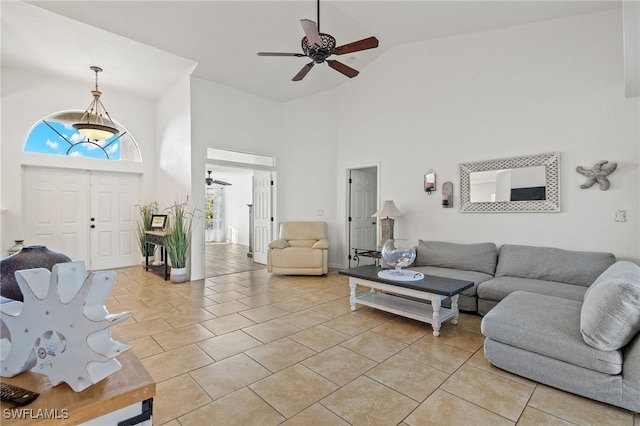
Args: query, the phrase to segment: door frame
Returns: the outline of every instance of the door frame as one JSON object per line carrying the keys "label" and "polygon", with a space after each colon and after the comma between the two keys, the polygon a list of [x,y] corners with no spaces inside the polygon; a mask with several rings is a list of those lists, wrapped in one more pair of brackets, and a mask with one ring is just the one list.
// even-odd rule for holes
{"label": "door frame", "polygon": [[[275,239],[277,232],[278,215],[277,214],[277,173],[275,167],[266,166],[262,166],[247,162],[246,163],[221,160],[209,157],[205,162],[202,176],[207,176],[207,170],[212,166],[218,166],[230,169],[238,169],[251,171],[255,173],[257,171],[270,173],[273,184],[271,187],[271,215],[272,219],[269,231],[271,240]],[[202,243],[203,275],[206,279],[206,263],[207,259],[206,238],[203,238]],[[251,198],[253,203],[254,196],[253,188],[252,189]],[[255,235],[253,239],[250,243],[255,245]],[[203,237],[206,230],[207,229],[203,229]],[[253,251],[253,247],[250,247],[250,251]]]}
{"label": "door frame", "polygon": [[[381,197],[381,163],[379,162],[364,163],[345,167],[344,177],[345,189],[345,210],[344,223],[345,227],[344,238],[344,245],[347,249],[345,258],[347,267],[350,267],[352,255],[351,238],[351,223],[349,219],[351,211],[351,195],[349,179],[351,170],[368,169],[376,168],[376,200],[379,205]],[[378,241],[380,237],[380,227],[378,223],[376,226],[376,241]]]}

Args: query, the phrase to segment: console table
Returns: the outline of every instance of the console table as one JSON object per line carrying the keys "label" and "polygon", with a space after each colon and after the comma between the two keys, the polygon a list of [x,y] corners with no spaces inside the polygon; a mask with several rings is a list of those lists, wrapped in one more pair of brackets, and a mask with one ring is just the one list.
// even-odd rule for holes
{"label": "console table", "polygon": [[[433,335],[437,337],[440,333],[441,324],[449,319],[456,325],[459,316],[458,303],[459,293],[473,286],[473,282],[442,277],[425,275],[423,279],[414,281],[394,281],[380,278],[377,273],[383,269],[372,265],[340,270],[339,274],[349,276],[351,310],[356,310],[356,303],[368,306],[431,324],[433,328]],[[371,288],[370,292],[357,297],[356,291],[358,284]],[[451,298],[451,308],[442,307],[441,302],[447,298]]]}
{"label": "console table", "polygon": [[359,266],[360,256],[370,258],[374,258],[376,266],[379,266],[379,261],[381,258],[381,251],[376,249],[368,249],[354,248],[354,253],[353,260],[356,261],[357,266]]}
{"label": "console table", "polygon": [[168,264],[167,266],[168,260],[166,254],[165,241],[166,231],[145,231],[145,244],[153,244],[160,247],[161,260],[163,264],[158,266],[149,264],[149,256],[147,251],[145,262],[145,270],[147,271],[151,270],[163,276],[164,280],[167,280],[169,277]]}

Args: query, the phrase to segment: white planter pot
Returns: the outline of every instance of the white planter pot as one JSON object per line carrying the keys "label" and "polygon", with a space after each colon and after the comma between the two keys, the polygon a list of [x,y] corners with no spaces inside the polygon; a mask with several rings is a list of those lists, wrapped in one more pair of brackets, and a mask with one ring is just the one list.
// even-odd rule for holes
{"label": "white planter pot", "polygon": [[182,283],[186,281],[187,281],[187,272],[186,268],[171,268],[170,276],[170,280],[174,283]]}

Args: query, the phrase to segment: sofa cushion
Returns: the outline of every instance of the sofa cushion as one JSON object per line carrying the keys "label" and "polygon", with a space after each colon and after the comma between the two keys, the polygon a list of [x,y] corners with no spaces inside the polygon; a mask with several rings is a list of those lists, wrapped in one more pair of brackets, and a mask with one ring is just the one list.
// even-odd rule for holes
{"label": "sofa cushion", "polygon": [[616,350],[627,344],[640,330],[640,267],[630,262],[624,261],[619,261],[603,272],[585,294],[580,319],[580,330],[586,343],[600,350]]}
{"label": "sofa cushion", "polygon": [[511,276],[587,286],[591,285],[599,275],[615,262],[615,256],[610,253],[574,251],[545,247],[541,247],[514,245],[503,245],[500,249],[495,276]]}
{"label": "sofa cushion", "polygon": [[286,240],[282,239],[278,239],[269,243],[269,248],[282,249],[290,246],[288,242]]}
{"label": "sofa cushion", "polygon": [[289,247],[281,250],[273,250],[271,253],[271,262],[273,267],[300,268],[315,268],[322,267],[323,263],[323,250],[299,247]]}
{"label": "sofa cushion", "polygon": [[416,266],[431,266],[480,272],[492,275],[494,275],[497,261],[497,250],[494,243],[461,244],[436,241],[427,241],[419,240],[417,249]]}
{"label": "sofa cushion", "polygon": [[287,241],[291,247],[301,247],[310,248],[318,241],[314,239],[292,239]]}
{"label": "sofa cushion", "polygon": [[623,358],[621,350],[603,351],[586,344],[580,333],[580,320],[581,302],[545,295],[521,291],[516,291],[505,298],[482,318],[481,333],[488,338],[518,348],[606,374],[619,374],[622,370]]}
{"label": "sofa cushion", "polygon": [[505,276],[493,278],[483,282],[478,286],[477,293],[479,298],[487,300],[500,301],[514,291],[525,291],[573,300],[578,301],[582,301],[587,288],[581,285],[565,284],[551,281]]}
{"label": "sofa cushion", "polygon": [[465,290],[460,294],[475,297],[478,284],[493,278],[493,276],[485,273],[479,272],[438,267],[430,266],[422,266],[418,267],[413,267],[410,269],[424,273],[422,274],[469,281],[474,281],[474,286]]}
{"label": "sofa cushion", "polygon": [[284,222],[280,224],[280,230],[279,237],[287,240],[296,239],[306,239],[317,240],[328,237],[328,226],[326,222]]}

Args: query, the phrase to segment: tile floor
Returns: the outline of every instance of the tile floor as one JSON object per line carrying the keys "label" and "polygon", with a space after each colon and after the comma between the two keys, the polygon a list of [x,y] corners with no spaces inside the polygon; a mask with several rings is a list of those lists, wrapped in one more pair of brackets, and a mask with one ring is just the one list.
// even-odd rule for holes
{"label": "tile floor", "polygon": [[272,276],[264,269],[230,274],[182,284],[173,284],[140,267],[118,269],[117,283],[106,305],[110,313],[133,310],[134,317],[116,327],[122,338],[129,343],[157,383],[154,411],[154,425],[363,425],[420,425],[443,424],[461,425],[556,424],[640,426],[640,415],[553,389],[499,370],[488,364],[482,353],[483,336],[479,333],[480,317],[463,313],[457,326],[445,322],[440,337],[434,337],[430,325],[362,307],[352,313],[349,308],[347,278],[333,270],[326,277],[292,277]]}
{"label": "tile floor", "polygon": [[225,242],[212,242],[206,244],[205,277],[217,276],[240,272],[250,271],[265,268],[265,266],[254,262],[252,257],[246,256],[249,250],[249,246]]}

